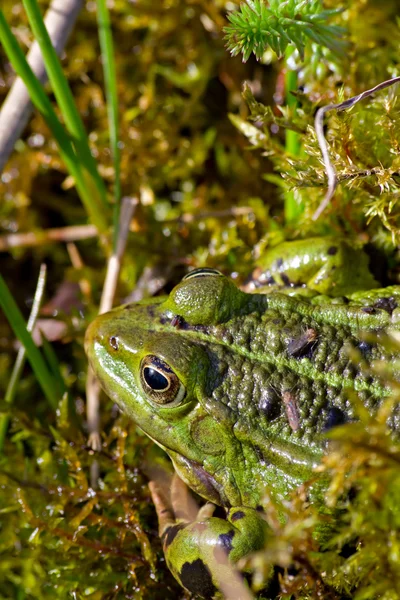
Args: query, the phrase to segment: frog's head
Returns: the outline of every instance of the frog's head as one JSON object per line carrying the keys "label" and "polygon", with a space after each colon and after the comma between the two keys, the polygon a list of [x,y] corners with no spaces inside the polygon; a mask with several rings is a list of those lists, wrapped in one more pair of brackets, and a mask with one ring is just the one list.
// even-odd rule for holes
{"label": "frog's head", "polygon": [[154,441],[167,451],[182,479],[199,494],[219,504],[233,504],[241,501],[240,490],[234,472],[240,461],[240,450],[224,405],[219,406],[211,397],[220,380],[208,351],[208,328],[223,323],[245,311],[249,296],[238,290],[232,282],[216,271],[202,269],[187,276],[167,297],[126,305],[97,317],[87,330],[85,345],[91,366],[105,391]]}

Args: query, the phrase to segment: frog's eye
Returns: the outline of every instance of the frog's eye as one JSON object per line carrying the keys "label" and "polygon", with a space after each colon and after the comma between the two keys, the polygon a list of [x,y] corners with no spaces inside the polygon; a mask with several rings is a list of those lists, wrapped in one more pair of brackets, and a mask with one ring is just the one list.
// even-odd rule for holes
{"label": "frog's eye", "polygon": [[140,367],[140,379],[144,391],[149,398],[156,403],[162,405],[176,406],[180,404],[186,395],[186,389],[177,376],[167,363],[155,355],[149,355],[142,359]]}
{"label": "frog's eye", "polygon": [[219,271],[215,269],[211,268],[198,268],[190,272],[182,278],[182,282],[183,281],[200,277],[211,276],[222,276],[223,274]]}

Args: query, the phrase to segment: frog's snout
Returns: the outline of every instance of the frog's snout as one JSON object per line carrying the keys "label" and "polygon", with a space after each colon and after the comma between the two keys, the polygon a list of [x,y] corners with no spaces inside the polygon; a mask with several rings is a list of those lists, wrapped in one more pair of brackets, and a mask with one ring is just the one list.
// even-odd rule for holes
{"label": "frog's snout", "polygon": [[105,339],[106,333],[104,326],[104,320],[103,315],[99,315],[99,316],[95,318],[89,326],[86,331],[84,343],[84,348],[89,360],[93,358],[94,351],[95,345],[99,344],[100,346],[104,346]]}

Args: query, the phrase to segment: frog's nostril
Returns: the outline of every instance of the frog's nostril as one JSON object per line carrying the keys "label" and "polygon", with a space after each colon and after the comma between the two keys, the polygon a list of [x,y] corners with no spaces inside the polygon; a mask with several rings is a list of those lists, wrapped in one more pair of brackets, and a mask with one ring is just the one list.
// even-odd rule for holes
{"label": "frog's nostril", "polygon": [[110,346],[115,350],[118,350],[119,348],[119,342],[117,337],[113,336],[112,335],[109,339]]}

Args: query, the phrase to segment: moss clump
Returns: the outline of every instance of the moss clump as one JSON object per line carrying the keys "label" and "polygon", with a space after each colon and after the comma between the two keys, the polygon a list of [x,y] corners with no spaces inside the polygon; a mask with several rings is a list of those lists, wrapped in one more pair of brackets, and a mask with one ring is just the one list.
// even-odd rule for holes
{"label": "moss clump", "polygon": [[[348,236],[373,245],[373,263],[385,282],[398,283],[399,182],[398,147],[400,119],[396,89],[382,92],[347,113],[328,114],[327,139],[340,182],[332,202],[317,222],[311,220],[327,186],[313,127],[315,108],[347,98],[399,74],[399,8],[396,0],[343,0],[340,13],[335,1],[290,4],[301,10],[330,11],[329,28],[344,28],[345,55],[334,46],[306,38],[277,49],[286,56],[279,59],[269,47],[243,64],[240,55],[232,59],[226,49],[225,30],[232,4],[223,0],[140,0],[134,3],[116,0],[112,6],[120,112],[121,179],[123,194],[137,196],[139,204],[133,220],[116,299],[119,304],[136,288],[135,297],[169,291],[189,266],[217,268],[244,281],[263,249],[282,239],[327,233]],[[75,241],[75,245],[47,242],[46,229],[87,225],[87,218],[43,119],[36,112],[2,175],[0,211],[2,274],[26,315],[42,260],[48,264],[47,298],[40,323],[51,338],[68,391],[57,412],[50,410],[29,367],[25,368],[14,406],[0,406],[12,419],[0,462],[0,596],[6,598],[95,598],[174,598],[182,594],[165,567],[141,461],[148,441],[105,400],[102,409],[103,451],[94,456],[88,449],[83,402],[86,361],[82,347],[84,329],[97,311],[105,269],[105,256],[96,238]],[[338,429],[323,467],[331,482],[327,499],[329,513],[323,516],[307,504],[306,488],[287,504],[286,525],[282,525],[271,507],[270,516],[277,537],[253,563],[261,581],[264,565],[273,561],[281,566],[279,598],[398,598],[399,559],[399,446],[386,429],[382,415],[371,420],[360,411],[361,422]],[[78,107],[85,122],[94,156],[111,192],[113,176],[94,2],[87,2],[62,60]],[[8,323],[0,316],[0,389],[4,393],[17,350]],[[25,50],[32,39],[21,3],[4,0],[2,9]],[[14,76],[1,48],[0,100],[4,99]],[[313,537],[314,528],[328,521],[335,531],[323,547]],[[36,234],[34,246],[11,245],[9,234]],[[397,392],[395,377],[386,371],[382,379]],[[289,217],[285,207],[292,202],[299,209]]]}

